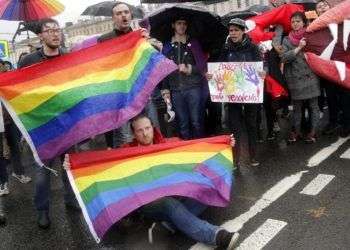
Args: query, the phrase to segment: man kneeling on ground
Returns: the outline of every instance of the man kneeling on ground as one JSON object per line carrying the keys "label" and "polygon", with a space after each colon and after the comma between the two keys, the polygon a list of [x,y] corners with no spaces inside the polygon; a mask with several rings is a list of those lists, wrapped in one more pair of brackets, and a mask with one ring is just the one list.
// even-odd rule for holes
{"label": "man kneeling on ground", "polygon": [[[193,199],[185,198],[165,197],[150,203],[140,208],[139,212],[148,218],[167,222],[173,228],[177,229],[192,239],[196,241],[226,249],[233,249],[236,242],[237,242],[239,235],[238,233],[229,232],[219,226],[213,225],[206,221],[197,217],[205,210],[206,206]],[[157,128],[153,127],[150,119],[144,115],[140,115],[132,119],[131,124],[131,128],[135,139],[131,143],[124,145],[124,147],[141,146],[147,146],[160,143],[168,142],[175,139],[168,139],[164,138]],[[233,136],[231,136],[231,145],[234,146],[235,140]]]}

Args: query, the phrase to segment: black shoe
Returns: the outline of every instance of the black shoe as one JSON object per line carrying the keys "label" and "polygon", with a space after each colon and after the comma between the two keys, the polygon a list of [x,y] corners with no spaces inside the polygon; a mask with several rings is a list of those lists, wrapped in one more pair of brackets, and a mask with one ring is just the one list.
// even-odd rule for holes
{"label": "black shoe", "polygon": [[51,223],[48,212],[46,211],[39,211],[38,216],[38,221],[37,219],[38,227],[42,229],[47,229],[49,228]]}
{"label": "black shoe", "polygon": [[71,211],[74,212],[81,212],[81,209],[79,205],[75,202],[66,202],[65,205],[66,209]]}
{"label": "black shoe", "polygon": [[220,249],[225,249],[229,250],[234,249],[235,245],[237,242],[239,237],[239,233],[228,232],[227,230],[221,230],[217,233],[216,240],[216,244],[219,250]]}

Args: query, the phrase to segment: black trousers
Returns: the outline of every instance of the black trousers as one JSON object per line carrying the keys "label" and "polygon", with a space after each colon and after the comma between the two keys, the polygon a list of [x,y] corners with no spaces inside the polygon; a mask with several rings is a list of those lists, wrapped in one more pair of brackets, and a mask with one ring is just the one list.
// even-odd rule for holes
{"label": "black trousers", "polygon": [[250,158],[255,158],[256,154],[257,129],[257,118],[258,104],[243,104],[229,103],[228,106],[228,119],[230,128],[236,139],[236,144],[235,148],[234,153],[235,164],[239,164],[241,153],[242,147],[241,140],[243,132],[243,127],[245,126],[247,131],[248,139],[248,149]]}
{"label": "black trousers", "polygon": [[337,125],[340,106],[340,98],[342,90],[337,85],[326,80],[321,80],[323,81],[326,93],[328,106],[329,114],[329,123],[335,125],[336,123]]}

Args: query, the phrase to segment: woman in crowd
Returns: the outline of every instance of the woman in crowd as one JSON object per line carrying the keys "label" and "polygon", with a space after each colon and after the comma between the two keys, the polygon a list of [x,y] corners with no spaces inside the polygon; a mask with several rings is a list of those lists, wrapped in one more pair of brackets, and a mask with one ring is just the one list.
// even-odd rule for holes
{"label": "woman in crowd", "polygon": [[307,20],[303,12],[295,12],[291,17],[291,23],[292,31],[283,39],[283,51],[281,55],[282,62],[284,63],[284,73],[288,86],[294,108],[293,127],[288,140],[290,142],[294,142],[301,138],[300,128],[302,116],[302,108],[303,104],[308,105],[311,113],[311,127],[305,139],[306,142],[311,143],[316,142],[316,129],[318,125],[320,117],[319,115],[318,96],[320,96],[320,92],[319,79],[311,70],[307,64],[302,50],[306,45],[306,41],[303,37],[306,30],[306,24]]}

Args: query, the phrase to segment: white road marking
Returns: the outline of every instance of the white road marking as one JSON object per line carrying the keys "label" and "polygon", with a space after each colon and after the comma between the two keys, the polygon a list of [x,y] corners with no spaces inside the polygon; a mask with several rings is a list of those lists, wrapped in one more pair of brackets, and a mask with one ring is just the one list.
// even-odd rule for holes
{"label": "white road marking", "polygon": [[340,157],[341,158],[346,159],[350,159],[350,148],[346,150]]}
{"label": "white road marking", "polygon": [[320,174],[312,180],[300,193],[302,194],[311,195],[315,196],[316,195],[320,193],[325,186],[329,184],[335,176],[333,175]]}
{"label": "white road marking", "polygon": [[313,167],[318,165],[325,160],[332,154],[342,145],[347,141],[350,137],[346,137],[348,138],[340,138],[334,143],[327,147],[322,149],[309,159],[307,166],[309,167]]}
{"label": "white road marking", "polygon": [[[279,198],[298,183],[304,173],[309,171],[300,171],[293,175],[286,177],[280,181],[267,191],[263,195],[248,211],[244,213],[232,220],[225,222],[222,227],[231,232],[236,232],[240,230],[243,226],[248,221],[269,206],[275,201]],[[192,250],[205,250],[214,249],[211,247],[201,243],[197,243],[190,248]]]}
{"label": "white road marking", "polygon": [[287,225],[287,223],[283,221],[268,219],[253,233],[241,243],[237,250],[259,250],[263,248],[272,239]]}

